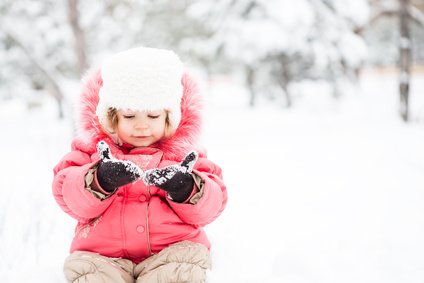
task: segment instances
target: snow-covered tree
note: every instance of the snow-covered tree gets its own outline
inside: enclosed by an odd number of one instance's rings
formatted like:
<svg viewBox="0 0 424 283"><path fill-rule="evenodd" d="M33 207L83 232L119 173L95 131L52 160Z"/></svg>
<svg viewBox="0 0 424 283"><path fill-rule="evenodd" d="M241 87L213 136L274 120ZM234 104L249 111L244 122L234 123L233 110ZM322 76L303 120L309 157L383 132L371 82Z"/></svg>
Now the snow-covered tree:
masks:
<svg viewBox="0 0 424 283"><path fill-rule="evenodd" d="M255 98L258 93L264 93L271 97L282 93L285 94L287 106L291 105L290 84L296 81L308 79L325 79L333 83L336 95L338 94L337 81L348 76L353 77L354 71L360 67L366 55L366 49L363 39L354 32L357 27L366 23L368 16L368 4L366 0L351 0L347 1L331 0L301 0L297 1L281 0L276 1L254 0L246 0L238 1L222 0L220 1L203 1L197 4L198 16L210 21L215 33L207 40L198 45L197 51L203 50L207 47L215 49L209 51L207 55L215 59L211 63L217 62L223 69L240 70L245 74L246 82L251 92L251 104L254 104Z"/></svg>
<svg viewBox="0 0 424 283"><path fill-rule="evenodd" d="M46 90L58 101L61 116L63 115L61 106L63 98L63 92L60 86L61 75L72 70L72 65L70 59L73 55L70 48L70 38L68 34L68 28L65 8L57 1L50 0L38 1L31 1L23 0L17 1L5 0L0 3L0 55L2 66L0 73L0 80L2 84L0 91L0 97L19 96L27 98L35 93L33 90Z"/></svg>
<svg viewBox="0 0 424 283"><path fill-rule="evenodd" d="M373 63L384 65L398 65L399 69L399 83L400 105L399 109L400 115L404 121L408 121L410 116L409 109L409 93L410 85L411 67L414 62L420 62L423 42L421 37L424 33L424 9L422 1L404 0L372 0L373 15L365 32L364 32L373 52Z"/></svg>

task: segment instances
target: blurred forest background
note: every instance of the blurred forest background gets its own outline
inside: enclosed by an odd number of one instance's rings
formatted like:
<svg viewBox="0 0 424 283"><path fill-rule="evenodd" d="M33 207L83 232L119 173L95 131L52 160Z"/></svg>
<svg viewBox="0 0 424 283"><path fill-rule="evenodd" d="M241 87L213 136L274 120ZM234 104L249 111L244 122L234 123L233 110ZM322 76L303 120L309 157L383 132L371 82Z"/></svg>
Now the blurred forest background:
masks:
<svg viewBox="0 0 424 283"><path fill-rule="evenodd" d="M399 113L405 122L411 119L408 94L411 74L423 72L424 54L424 0L324 0L271 1L261 0L179 0L175 1L131 0L80 1L76 0L1 0L0 8L0 100L21 99L29 109L40 106L43 95L49 94L57 100L59 118L68 115L70 102L76 97L75 86L88 68L98 66L106 54L141 45L172 49L179 54L189 67L203 70L207 79L219 74L235 76L247 89L250 105L254 107L259 97L284 107L295 107L299 88L292 87L303 82L319 80L330 85L334 99L342 96L346 85L356 83L363 68L384 72L398 71L399 83Z"/></svg>
<svg viewBox="0 0 424 283"><path fill-rule="evenodd" d="M0 0L0 157L0 266L1 282L65 282L62 267L74 233L75 221L60 210L51 194L52 168L69 149L74 130L73 104L79 97L82 78L90 68L99 68L106 55L140 45L172 49L178 53L189 71L198 81L205 95L204 144L212 161L222 166L229 195L229 202L224 214L206 228L214 248L212 254L214 265L208 282L277 283L341 283L420 283L424 282L424 30L424 0L102 0Z"/></svg>

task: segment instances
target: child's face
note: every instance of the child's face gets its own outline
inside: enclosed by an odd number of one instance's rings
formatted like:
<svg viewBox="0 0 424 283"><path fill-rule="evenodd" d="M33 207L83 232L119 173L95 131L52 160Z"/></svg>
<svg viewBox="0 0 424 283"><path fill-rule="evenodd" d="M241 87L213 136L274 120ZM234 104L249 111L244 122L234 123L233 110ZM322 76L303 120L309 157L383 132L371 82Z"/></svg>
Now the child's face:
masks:
<svg viewBox="0 0 424 283"><path fill-rule="evenodd" d="M166 124L166 118L167 114L165 110L150 111L146 111L118 110L117 136L125 143L130 144L136 147L147 147L163 138L165 134Z"/></svg>

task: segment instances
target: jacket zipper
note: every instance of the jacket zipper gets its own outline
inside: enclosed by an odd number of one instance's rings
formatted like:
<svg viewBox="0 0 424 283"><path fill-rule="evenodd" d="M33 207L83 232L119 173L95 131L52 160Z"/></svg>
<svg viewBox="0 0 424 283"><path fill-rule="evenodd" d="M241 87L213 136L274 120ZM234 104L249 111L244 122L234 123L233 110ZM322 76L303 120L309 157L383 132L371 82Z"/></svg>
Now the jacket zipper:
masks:
<svg viewBox="0 0 424 283"><path fill-rule="evenodd" d="M150 239L149 226L149 219L148 215L149 211L149 207L151 196L150 187L149 185L147 189L148 193L148 196L149 198L147 202L146 209L146 215L145 213L146 221L146 232L148 248L149 253L150 257L152 255Z"/></svg>
<svg viewBox="0 0 424 283"><path fill-rule="evenodd" d="M127 249L127 242L125 230L125 222L124 224L125 219L124 214L125 214L126 198L126 188L123 188L121 189L122 193L122 198L121 217L121 230L123 242L123 251L126 258L129 258L129 255Z"/></svg>

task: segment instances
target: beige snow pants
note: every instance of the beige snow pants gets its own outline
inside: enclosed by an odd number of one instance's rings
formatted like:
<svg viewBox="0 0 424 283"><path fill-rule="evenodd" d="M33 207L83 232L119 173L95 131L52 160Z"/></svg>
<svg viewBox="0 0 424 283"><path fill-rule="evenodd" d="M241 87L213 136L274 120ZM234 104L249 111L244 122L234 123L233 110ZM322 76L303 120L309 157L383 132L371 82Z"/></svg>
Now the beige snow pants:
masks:
<svg viewBox="0 0 424 283"><path fill-rule="evenodd" d="M153 255L137 265L127 259L105 257L95 253L81 251L77 251L73 253L65 260L64 269L65 276L68 282L77 283L135 283L196 283L205 282L206 270L210 268L211 264L209 250L203 245L188 241L183 241L170 246L157 254Z"/></svg>

